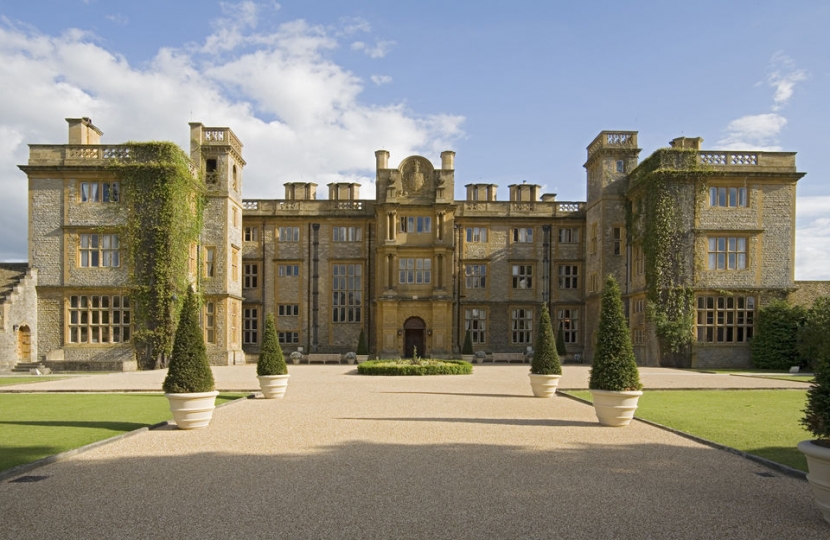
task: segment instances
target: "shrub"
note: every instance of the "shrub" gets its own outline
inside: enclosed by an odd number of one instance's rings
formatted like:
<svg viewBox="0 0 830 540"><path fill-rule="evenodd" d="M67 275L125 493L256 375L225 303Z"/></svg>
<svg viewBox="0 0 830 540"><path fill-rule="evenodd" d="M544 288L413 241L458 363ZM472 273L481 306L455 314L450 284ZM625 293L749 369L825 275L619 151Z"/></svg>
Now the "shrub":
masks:
<svg viewBox="0 0 830 540"><path fill-rule="evenodd" d="M560 325L557 332L556 341L556 346L557 354L561 357L566 355L567 353L563 327Z"/></svg>
<svg viewBox="0 0 830 540"><path fill-rule="evenodd" d="M167 393L196 393L213 391L215 386L214 378L207 357L203 333L199 324L197 300L191 287L188 291L184 301L175 335L168 372L163 384L163 390Z"/></svg>
<svg viewBox="0 0 830 540"><path fill-rule="evenodd" d="M555 339L547 306L543 305L541 311L537 340L531 363L531 373L542 375L561 375L562 371L558 353L556 347Z"/></svg>
<svg viewBox="0 0 830 540"><path fill-rule="evenodd" d="M619 286L613 276L609 275L605 282L601 304L596 349L590 374L589 389L615 391L634 391L642 389L629 331L623 311Z"/></svg>
<svg viewBox="0 0 830 540"><path fill-rule="evenodd" d="M264 376L283 375L287 374L287 367L282 350L279 344L273 314L268 312L266 319L259 359L257 365L257 376Z"/></svg>
<svg viewBox="0 0 830 540"><path fill-rule="evenodd" d="M454 360L421 360L417 362L406 360L371 360L358 365L358 373L364 375L400 375L404 376L439 375L451 375L472 374L473 365L469 362Z"/></svg>
<svg viewBox="0 0 830 540"><path fill-rule="evenodd" d="M797 333L797 346L799 354L800 365L805 368L810 366L815 370L818 366L818 362L822 359L830 359L830 336L827 331L830 327L830 297L820 297L814 303L812 307L807 310L802 324Z"/></svg>
<svg viewBox="0 0 830 540"><path fill-rule="evenodd" d="M363 356L369 354L364 331L365 330L361 329L359 336L356 354Z"/></svg>
<svg viewBox="0 0 830 540"><path fill-rule="evenodd" d="M755 328L756 332L750 343L752 362L755 367L761 369L768 369L785 370L800 363L797 344L797 333L805 315L804 309L799 306L791 306L783 301L774 301L759 310Z"/></svg>
<svg viewBox="0 0 830 540"><path fill-rule="evenodd" d="M462 348L462 355L472 355L474 354L470 329L466 329L464 342Z"/></svg>
<svg viewBox="0 0 830 540"><path fill-rule="evenodd" d="M824 297L818 299L807 312L804 326L800 329L798 337L799 348L803 355L811 360L815 375L813 383L807 393L807 399L801 424L815 436L821 445L830 447L830 338L826 335L830 327L830 298Z"/></svg>

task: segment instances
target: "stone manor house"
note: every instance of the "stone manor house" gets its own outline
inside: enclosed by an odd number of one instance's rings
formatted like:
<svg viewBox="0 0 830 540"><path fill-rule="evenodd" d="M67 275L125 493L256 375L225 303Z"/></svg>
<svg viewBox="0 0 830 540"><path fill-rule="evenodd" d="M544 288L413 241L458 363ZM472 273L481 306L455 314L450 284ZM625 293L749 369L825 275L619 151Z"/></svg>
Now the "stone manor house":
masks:
<svg viewBox="0 0 830 540"><path fill-rule="evenodd" d="M273 313L284 352L337 354L356 350L360 330L365 332L371 355L457 357L468 329L476 351L486 351L488 359L522 358L534 344L541 306L547 304L555 329L562 329L570 361L592 361L603 277L612 273L620 283L639 364L709 367L749 365L749 348L759 307L776 297L807 301L828 288L826 283L794 281L795 186L804 173L797 172L794 152L702 150L700 138L677 138L670 145L706 174L669 176L683 233L671 253L693 298L693 339L682 356L665 352L647 315L646 244L629 230L650 210L642 204L647 187L632 180L645 165L640 163L636 131L603 131L587 146L587 202L560 201L529 183L509 185L509 201L496 200L497 185L469 182L464 200L455 200L455 152L442 152L438 162L412 155L391 163L389 151L375 151L376 181L374 199L360 199L358 183L329 183L327 200L317 200L315 183L287 182L283 199L243 200L243 145L231 129L191 123L190 154L194 167L200 169L207 189L205 224L198 246L192 247L192 279L204 297L202 321L211 362L221 366L256 361L266 313ZM0 371L21 362L41 361L54 370L135 370L129 286L112 208L128 196L107 163L129 154L127 145L102 145L101 132L88 118L69 119L69 144L31 144L28 164L19 166L28 178L29 224L29 262L0 266Z"/></svg>

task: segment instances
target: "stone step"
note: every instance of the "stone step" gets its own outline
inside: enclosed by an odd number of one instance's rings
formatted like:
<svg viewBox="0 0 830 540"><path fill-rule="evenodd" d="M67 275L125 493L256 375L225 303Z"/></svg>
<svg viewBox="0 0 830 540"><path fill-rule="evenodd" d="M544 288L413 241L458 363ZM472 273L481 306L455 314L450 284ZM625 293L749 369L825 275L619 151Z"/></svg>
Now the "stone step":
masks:
<svg viewBox="0 0 830 540"><path fill-rule="evenodd" d="M12 372L21 373L29 373L33 369L37 369L42 372L46 369L45 365L39 362L19 362L12 368Z"/></svg>

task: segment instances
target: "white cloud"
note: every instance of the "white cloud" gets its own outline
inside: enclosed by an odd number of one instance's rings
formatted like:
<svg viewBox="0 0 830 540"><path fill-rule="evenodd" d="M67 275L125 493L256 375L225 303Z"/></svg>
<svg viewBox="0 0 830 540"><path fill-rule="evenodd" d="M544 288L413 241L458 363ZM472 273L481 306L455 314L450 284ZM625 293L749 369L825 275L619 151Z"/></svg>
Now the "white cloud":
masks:
<svg viewBox="0 0 830 540"><path fill-rule="evenodd" d="M122 26L126 26L129 21L128 17L121 14L114 15L107 15L104 17L117 25Z"/></svg>
<svg viewBox="0 0 830 540"><path fill-rule="evenodd" d="M778 135L787 122L786 118L776 113L765 113L767 114L750 115L739 118L730 122L726 129L727 135L718 142L718 148L727 150L732 149L739 149L773 151L778 151L782 148L776 144Z"/></svg>
<svg viewBox="0 0 830 540"><path fill-rule="evenodd" d="M830 279L830 212L830 196L797 197L796 248L796 280L825 280Z"/></svg>
<svg viewBox="0 0 830 540"><path fill-rule="evenodd" d="M352 50L361 51L371 58L383 58L395 44L396 42L392 41L378 40L374 46L370 46L364 42L358 41L351 44Z"/></svg>
<svg viewBox="0 0 830 540"><path fill-rule="evenodd" d="M373 83L378 86L385 84L388 84L392 82L392 77L387 75L372 75L370 78Z"/></svg>
<svg viewBox="0 0 830 540"><path fill-rule="evenodd" d="M0 21L0 79L16 83L0 85L0 190L4 195L0 224L0 260L26 258L27 211L25 174L15 167L28 159L27 143L66 143L66 117L89 116L104 133L104 143L115 144L130 140L172 140L186 149L189 144L188 121L200 121L210 126L230 126L243 142L247 166L244 173L245 198L283 198L282 184L291 181L314 181L322 186L333 181L355 181L365 185L361 197L373 198L374 151L383 147L392 153L392 165L416 152L433 159L462 135L462 116L418 114L400 103L368 104L361 101L364 81L329 58L331 51L342 45L336 29L311 26L303 21L286 22L271 32L255 32L259 8L247 1L236 15L223 18L201 45L184 48L161 48L150 64L132 67L126 59L103 48L95 35L72 29L56 37L12 26L8 21Z"/></svg>
<svg viewBox="0 0 830 540"><path fill-rule="evenodd" d="M770 86L774 88L774 102L772 110L776 112L789 102L794 92L796 84L806 80L808 75L807 71L802 69L797 69L793 60L781 52L777 52L771 59L771 66L772 70L768 76L767 81Z"/></svg>

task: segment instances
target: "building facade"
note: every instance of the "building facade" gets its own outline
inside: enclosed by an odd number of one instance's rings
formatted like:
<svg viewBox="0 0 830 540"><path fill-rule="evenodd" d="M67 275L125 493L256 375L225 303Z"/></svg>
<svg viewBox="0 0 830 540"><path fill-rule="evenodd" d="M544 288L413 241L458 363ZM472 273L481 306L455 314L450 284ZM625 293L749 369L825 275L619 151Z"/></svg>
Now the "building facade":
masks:
<svg viewBox="0 0 830 540"><path fill-rule="evenodd" d="M592 360L602 281L610 273L620 282L639 364L726 367L749 365L749 346L758 307L773 299L801 295L819 285L794 282L795 193L798 179L794 153L702 150L700 139L679 138L640 164L636 132L601 132L588 147L586 202L559 201L535 184L511 184L507 201L496 200L496 184L465 183L466 199L455 200L455 152L445 151L435 163L421 156L409 156L392 165L388 151L375 152L376 179L374 199L360 199L359 184L330 183L326 200L318 200L316 183L287 182L283 199L247 200L242 197L242 145L230 129L191 124L191 160L204 177L207 195L204 231L193 252L192 279L204 296L203 325L212 364L227 365L256 360L266 314L273 313L284 352L344 353L356 350L359 334L364 331L371 354L380 357L457 357L468 330L476 351L521 355L530 352L535 341L541 306L547 305L555 328L562 331L570 360ZM105 165L125 147L101 145L99 130L87 119L69 119L69 145L32 145L29 163L21 168L29 176L29 265L36 281L37 312L25 326L35 330L30 354L49 362L52 369L129 369L135 358L129 342L129 289L117 239L112 232L120 222L118 180ZM649 310L651 302L681 289L687 301L689 343L678 351L670 350ZM656 186L673 197L672 244L651 242L649 225L659 209L650 202ZM655 274L653 268L671 259L673 282ZM649 184L659 171L659 184Z"/></svg>

